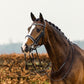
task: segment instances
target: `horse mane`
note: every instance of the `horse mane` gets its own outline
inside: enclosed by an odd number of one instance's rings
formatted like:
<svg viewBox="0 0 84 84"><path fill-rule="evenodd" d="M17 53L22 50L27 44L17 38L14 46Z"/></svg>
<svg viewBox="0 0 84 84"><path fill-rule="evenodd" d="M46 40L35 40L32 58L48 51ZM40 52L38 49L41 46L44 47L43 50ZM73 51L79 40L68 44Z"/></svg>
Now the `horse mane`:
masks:
<svg viewBox="0 0 84 84"><path fill-rule="evenodd" d="M82 55L84 55L84 52L82 53L82 51L81 48L77 45L75 43L73 43L65 36L65 34L61 31L61 29L59 29L59 27L52 23L53 22L47 21L47 20L44 21L48 22L50 25L53 26L53 28L55 28L55 30L58 30L62 34L71 46L71 44L74 44L74 46L76 47L77 50L80 51ZM83 59L84 59L84 56ZM84 51L84 50L83 50ZM84 61L84 60L83 60Z"/></svg>
<svg viewBox="0 0 84 84"><path fill-rule="evenodd" d="M58 30L65 38L70 44L71 42L70 41L61 30L60 28L51 22L46 20L44 21L48 22L51 26L54 26L52 27L56 29L54 30Z"/></svg>

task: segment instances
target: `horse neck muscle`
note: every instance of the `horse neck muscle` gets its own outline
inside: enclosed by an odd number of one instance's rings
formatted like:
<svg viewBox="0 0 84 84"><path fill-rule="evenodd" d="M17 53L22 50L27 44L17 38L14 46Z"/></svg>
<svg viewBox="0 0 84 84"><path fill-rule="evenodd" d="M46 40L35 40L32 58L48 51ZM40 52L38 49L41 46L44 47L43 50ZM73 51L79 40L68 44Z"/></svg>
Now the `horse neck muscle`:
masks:
<svg viewBox="0 0 84 84"><path fill-rule="evenodd" d="M60 31L59 31L52 26L48 24L46 26L48 34L48 40L46 44L45 43L45 47L48 53L50 59L52 63L52 68L53 66L55 71L59 69L59 68L64 62L67 58L69 51L70 47L69 49L69 43L68 42L63 35L61 35Z"/></svg>

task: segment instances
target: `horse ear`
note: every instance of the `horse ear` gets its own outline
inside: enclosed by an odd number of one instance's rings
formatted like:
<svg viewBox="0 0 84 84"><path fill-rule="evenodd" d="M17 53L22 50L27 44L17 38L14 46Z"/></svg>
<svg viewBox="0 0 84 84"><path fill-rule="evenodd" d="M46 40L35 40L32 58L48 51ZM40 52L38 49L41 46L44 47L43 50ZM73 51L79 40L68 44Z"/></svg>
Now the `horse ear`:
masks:
<svg viewBox="0 0 84 84"><path fill-rule="evenodd" d="M39 17L41 22L44 22L44 19L41 13L40 13Z"/></svg>
<svg viewBox="0 0 84 84"><path fill-rule="evenodd" d="M33 22L34 20L35 22L36 18L32 12L31 13L31 18Z"/></svg>

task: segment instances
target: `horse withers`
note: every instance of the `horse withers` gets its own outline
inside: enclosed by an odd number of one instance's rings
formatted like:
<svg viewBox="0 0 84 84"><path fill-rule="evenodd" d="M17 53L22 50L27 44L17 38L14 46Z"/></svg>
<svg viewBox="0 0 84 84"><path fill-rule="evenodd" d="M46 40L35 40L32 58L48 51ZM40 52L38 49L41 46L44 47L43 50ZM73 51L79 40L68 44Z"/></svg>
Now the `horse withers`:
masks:
<svg viewBox="0 0 84 84"><path fill-rule="evenodd" d="M31 18L33 22L32 24L28 29L28 35L26 36L26 40L24 44L22 46L22 51L26 53L27 52L29 51L30 52L37 48L39 46L44 45L46 49L52 64L52 67L50 77L51 84L84 84L84 50L80 49L76 44L74 44L67 39L67 38L61 30L56 26L52 23L46 20L45 21L41 13L40 14L38 19L35 17L33 13L31 13Z"/></svg>

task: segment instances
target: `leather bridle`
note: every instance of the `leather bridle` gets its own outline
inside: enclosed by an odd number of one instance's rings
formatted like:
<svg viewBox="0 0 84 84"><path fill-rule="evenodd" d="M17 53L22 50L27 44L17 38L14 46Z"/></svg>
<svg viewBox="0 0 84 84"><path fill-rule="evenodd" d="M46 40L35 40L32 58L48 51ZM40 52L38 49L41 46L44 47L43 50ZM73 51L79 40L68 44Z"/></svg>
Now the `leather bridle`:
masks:
<svg viewBox="0 0 84 84"><path fill-rule="evenodd" d="M41 43L42 45L44 41L45 27L45 23L44 25L40 23L35 23L31 24L36 26L37 25L44 27L43 28L43 30L37 38L35 39L30 35L26 35L26 37L30 38L33 42L34 43L30 46L35 45L37 46L35 48L31 48L31 50L36 50L36 53L38 57L39 63L40 66L41 64L41 60L39 58L37 50L38 44L40 39L42 38L42 43ZM73 62L73 54L74 48L73 50L72 42L71 44L68 40L70 46L71 46L72 57L70 65L67 72L65 73L63 77L57 80L55 80L49 77L47 73L48 72L44 73L53 81L60 81L64 79L67 75L71 69ZM57 72L56 70L56 73L62 70L62 69L65 65L67 61L70 57L70 51L69 54L66 60L65 61L58 70ZM40 71L37 71L35 66L34 65L34 64L31 59L30 53L32 52L30 50L29 52L29 56L33 66L38 74L39 72ZM24 52L25 60L26 67L28 70L28 66L26 60L26 54ZM34 60L33 52L32 55L32 56ZM46 70L41 70L40 72L43 71L47 70L45 69ZM50 66L50 64L46 65L49 66ZM53 73L54 73L54 72L53 71Z"/></svg>
<svg viewBox="0 0 84 84"><path fill-rule="evenodd" d="M34 23L31 25L36 25L34 26L38 25L43 27L43 29L39 36L35 39L30 35L26 35L25 38L27 38L27 37L31 39L33 42L34 43L30 45L33 46L31 45L35 46L34 45L37 47L31 48L29 51L28 49L29 53L29 59L30 59L33 66L37 73L41 72L45 72L47 70L48 66L50 66L51 63L49 63L49 64L45 66L45 71L44 69L39 71L37 70L33 62L34 60L34 56L32 52L30 51L35 50L36 52L36 53L39 63L40 66L42 66L41 61L39 58L39 56L37 50L38 44L40 39L42 38L42 40L41 44L45 43L44 42L44 38L45 30L45 22L44 25L40 23ZM26 53L24 51L25 64L26 69L28 69L28 67L26 57ZM33 61L32 59L33 57ZM39 44L39 46L40 46L40 45Z"/></svg>
<svg viewBox="0 0 84 84"><path fill-rule="evenodd" d="M45 22L44 25L40 23L33 23L32 25L38 26L37 25L44 27L43 28L43 29L39 36L35 39L30 35L26 35L25 38L27 38L27 37L31 39L33 42L34 43L30 45L33 46L31 45L35 46L34 45L37 47L31 48L30 52L31 50L35 50L38 46L39 41L42 37L42 43L40 44L43 44L44 39L45 27ZM39 44L39 46L40 46L40 45Z"/></svg>

